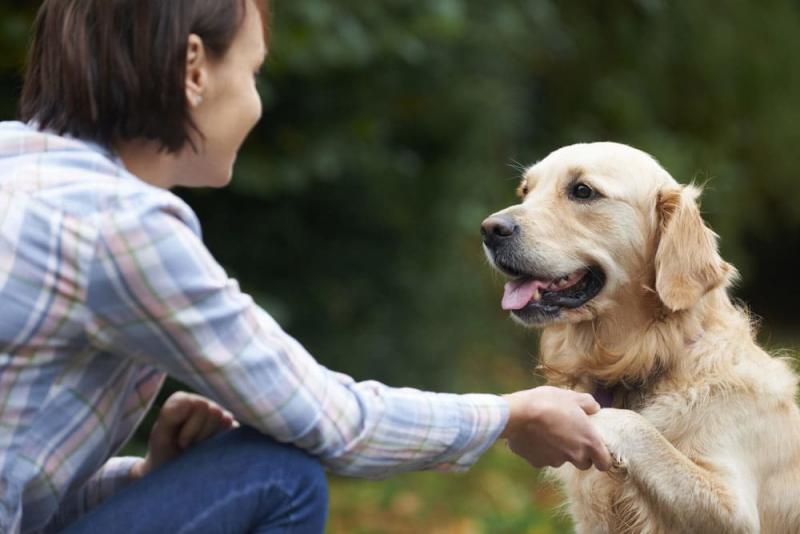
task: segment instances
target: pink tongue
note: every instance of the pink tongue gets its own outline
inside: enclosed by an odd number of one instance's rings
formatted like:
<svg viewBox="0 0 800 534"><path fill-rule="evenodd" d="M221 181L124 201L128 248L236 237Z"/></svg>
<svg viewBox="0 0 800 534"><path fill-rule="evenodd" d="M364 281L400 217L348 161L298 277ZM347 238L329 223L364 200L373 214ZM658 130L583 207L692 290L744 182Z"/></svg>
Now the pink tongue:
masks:
<svg viewBox="0 0 800 534"><path fill-rule="evenodd" d="M511 281L505 284L502 302L502 309L507 311L512 310L518 310L524 308L531 300L537 289L547 287L549 283L533 279L522 279L524 280Z"/></svg>

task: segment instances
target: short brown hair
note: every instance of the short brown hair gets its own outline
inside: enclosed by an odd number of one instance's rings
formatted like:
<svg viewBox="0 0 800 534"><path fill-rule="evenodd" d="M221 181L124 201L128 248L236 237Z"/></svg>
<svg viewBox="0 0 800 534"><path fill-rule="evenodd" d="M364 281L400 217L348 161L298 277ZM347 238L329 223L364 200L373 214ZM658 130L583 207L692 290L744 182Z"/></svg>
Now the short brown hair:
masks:
<svg viewBox="0 0 800 534"><path fill-rule="evenodd" d="M194 145L191 135L193 131L201 135L191 118L185 94L185 75L188 36L195 33L202 39L210 57L219 59L226 53L244 19L247 0L44 0L36 19L20 105L20 116L23 121L35 121L40 128L96 142L108 147L122 140L143 139L157 141L168 152L177 152L187 144ZM266 1L258 3L266 22Z"/></svg>

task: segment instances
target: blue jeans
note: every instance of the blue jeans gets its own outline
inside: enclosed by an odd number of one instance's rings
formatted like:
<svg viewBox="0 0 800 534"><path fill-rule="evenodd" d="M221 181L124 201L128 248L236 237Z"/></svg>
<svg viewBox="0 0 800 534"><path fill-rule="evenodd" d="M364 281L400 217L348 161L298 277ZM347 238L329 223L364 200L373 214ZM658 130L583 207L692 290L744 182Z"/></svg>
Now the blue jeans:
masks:
<svg viewBox="0 0 800 534"><path fill-rule="evenodd" d="M217 533L224 534L265 533L323 533L327 511L327 482L319 461L295 447L278 443L250 428L239 428L224 433L195 446L176 459L132 484L110 498L62 532L70 534L125 533L158 534L196 534Z"/></svg>

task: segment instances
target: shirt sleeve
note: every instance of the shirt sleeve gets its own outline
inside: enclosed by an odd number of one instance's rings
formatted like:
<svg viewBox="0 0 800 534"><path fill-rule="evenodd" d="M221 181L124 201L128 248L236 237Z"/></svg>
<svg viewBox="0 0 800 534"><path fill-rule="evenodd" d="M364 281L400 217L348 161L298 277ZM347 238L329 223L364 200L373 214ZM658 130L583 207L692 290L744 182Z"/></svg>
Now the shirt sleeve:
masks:
<svg viewBox="0 0 800 534"><path fill-rule="evenodd" d="M130 473L132 466L141 459L137 457L113 457L108 460L79 490L67 496L60 507L57 515L49 526L48 531L64 528L95 507L134 481Z"/></svg>
<svg viewBox="0 0 800 534"><path fill-rule="evenodd" d="M114 353L134 358L164 371L229 409L239 420L282 442L290 442L321 458L328 468L339 474L376 478L402 471L426 469L465 470L495 441L506 424L508 407L504 399L493 395L459 395L434 393L405 388L391 388L374 381L359 382L322 366L229 278L204 246L193 214L164 206L146 210L106 212L98 223L100 233L92 263L87 301L92 316L87 331L93 342Z"/></svg>
<svg viewBox="0 0 800 534"><path fill-rule="evenodd" d="M84 510L88 510L93 508L106 499L115 494L133 481L131 474L131 468L138 462L143 460L138 457L113 457L107 461L101 469L91 477L87 483L81 490L82 496L81 500L85 505Z"/></svg>

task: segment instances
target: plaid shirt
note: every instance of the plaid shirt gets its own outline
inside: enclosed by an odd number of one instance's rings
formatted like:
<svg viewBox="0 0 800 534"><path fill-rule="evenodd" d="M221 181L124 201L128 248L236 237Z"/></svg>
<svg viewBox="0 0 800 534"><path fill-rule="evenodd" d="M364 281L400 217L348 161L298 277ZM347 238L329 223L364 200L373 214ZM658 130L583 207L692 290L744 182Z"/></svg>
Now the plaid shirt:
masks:
<svg viewBox="0 0 800 534"><path fill-rule="evenodd" d="M391 388L372 381L360 383L322 367L228 276L203 245L196 216L186 204L170 192L150 186L126 172L120 161L100 147L73 139L49 135L21 123L1 123L0 128L0 532L40 532L70 522L129 482L129 469L136 459L111 457L129 438L154 399L167 373L229 409L242 421L281 441L293 443L319 457L333 473L378 478L401 471L425 469L464 470L497 438L507 419L507 403L494 395L452 395Z"/></svg>

